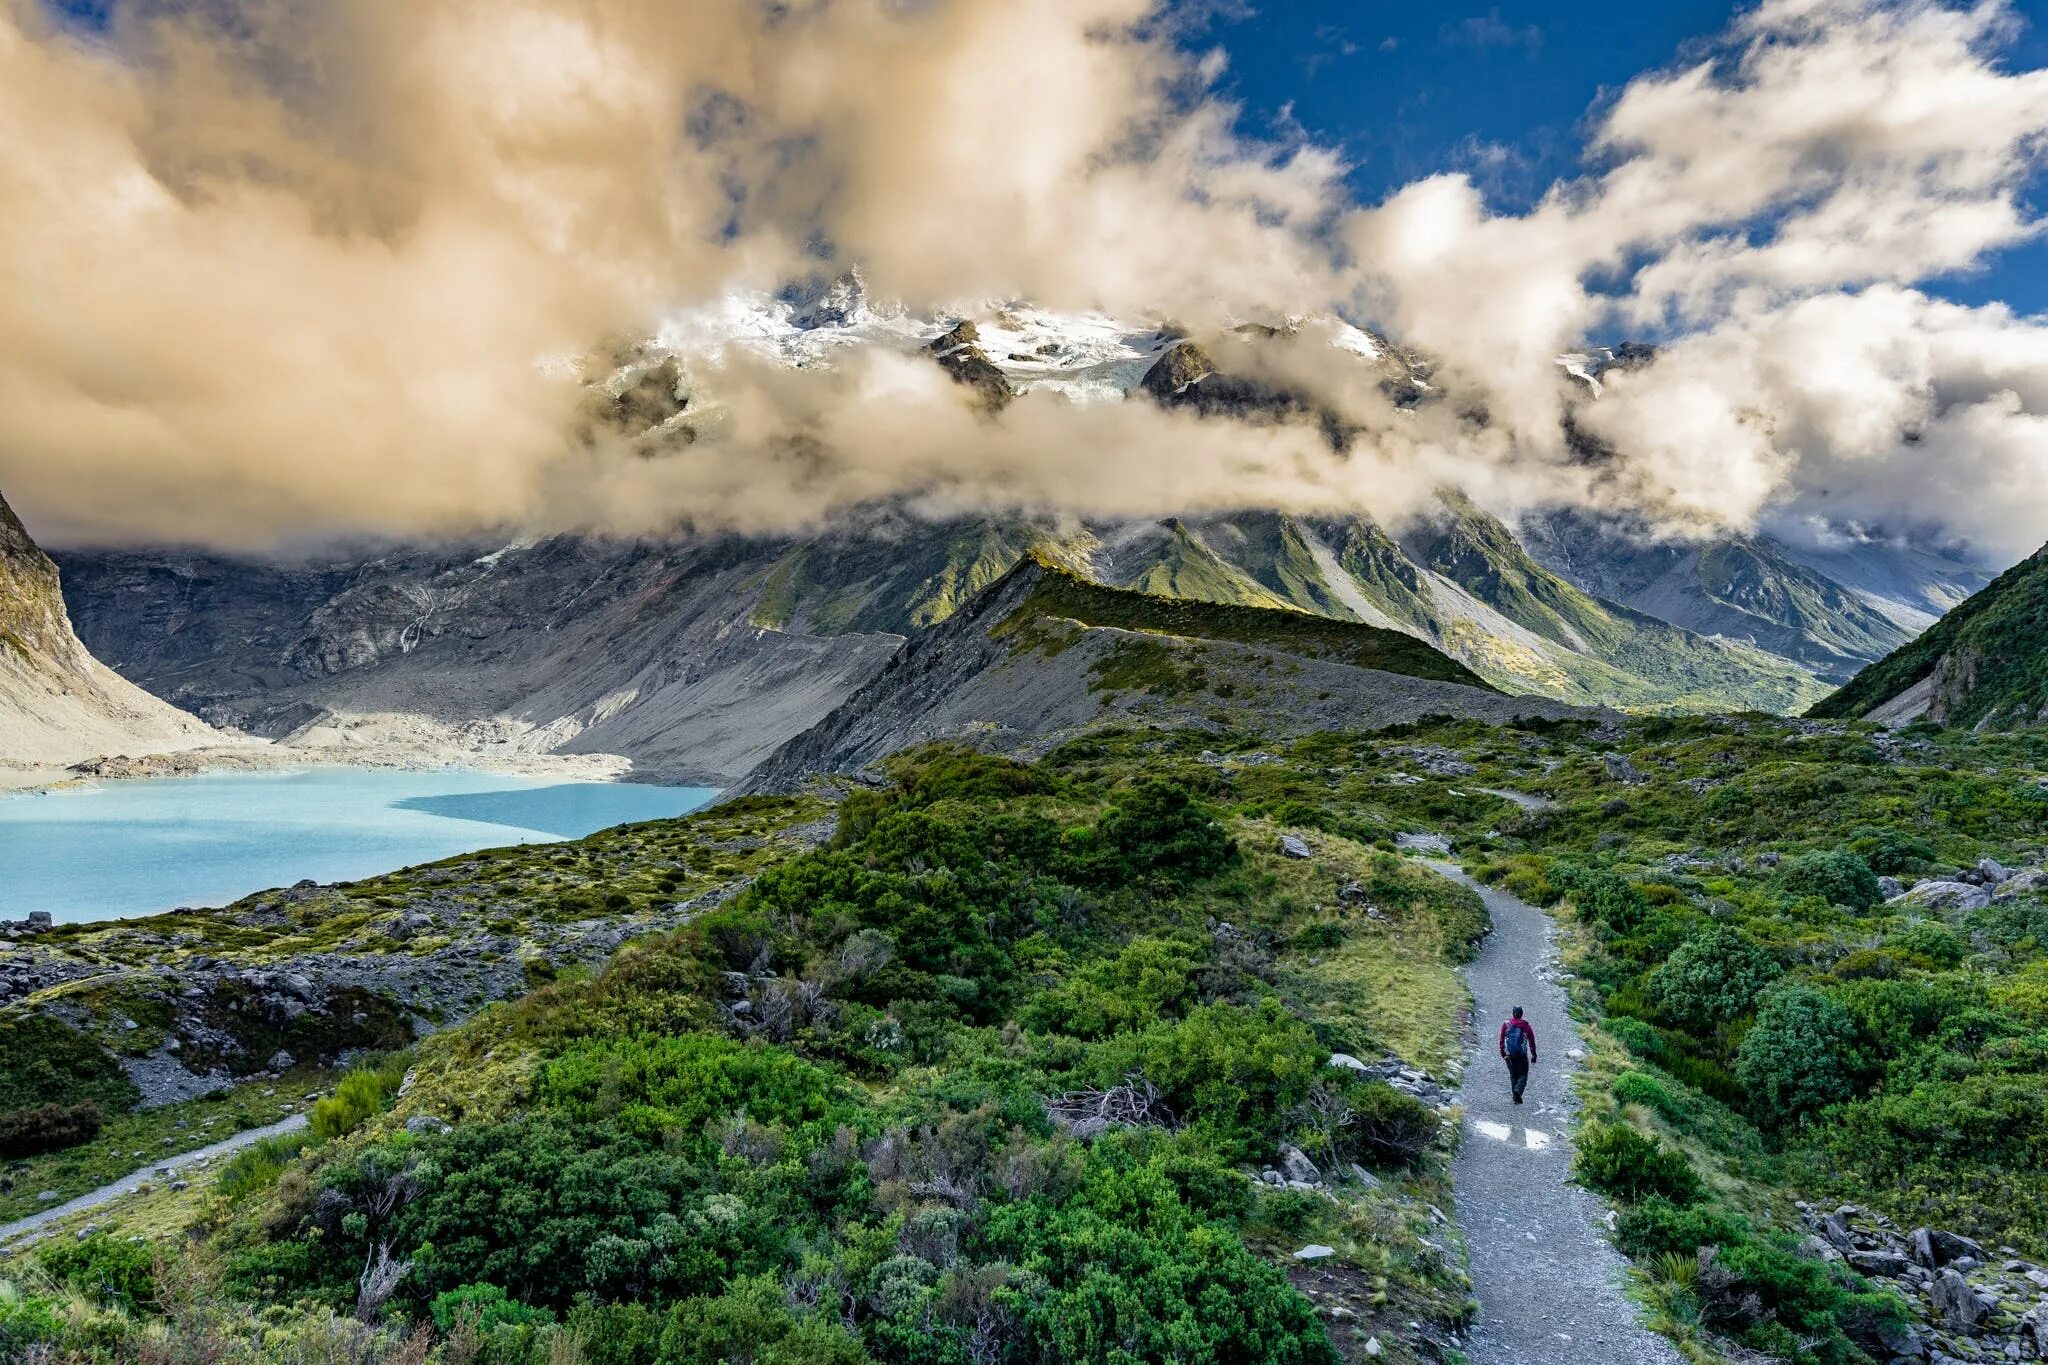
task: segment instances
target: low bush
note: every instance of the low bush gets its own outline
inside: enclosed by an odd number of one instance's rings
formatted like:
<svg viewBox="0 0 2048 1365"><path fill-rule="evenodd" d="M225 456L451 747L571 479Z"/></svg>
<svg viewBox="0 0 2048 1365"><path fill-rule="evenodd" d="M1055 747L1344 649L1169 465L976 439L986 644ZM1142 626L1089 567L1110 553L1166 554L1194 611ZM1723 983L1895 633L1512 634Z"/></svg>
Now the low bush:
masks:
<svg viewBox="0 0 2048 1365"><path fill-rule="evenodd" d="M1766 999L1737 1053L1736 1075L1748 1096L1748 1109L1762 1124L1782 1128L1802 1124L1828 1105L1848 1099L1857 1091L1856 1074L1860 1065L1854 1019L1840 1003L1811 987L1795 985L1777 989Z"/></svg>
<svg viewBox="0 0 2048 1365"><path fill-rule="evenodd" d="M1569 897L1581 915L1612 930L1625 933L1640 926L1649 909L1648 902L1627 879L1611 871L1571 862L1560 862L1549 868L1548 879L1553 888Z"/></svg>
<svg viewBox="0 0 2048 1365"><path fill-rule="evenodd" d="M1844 848L1808 853L1786 860L1779 869L1777 882L1786 892L1796 897L1815 896L1834 904L1858 911L1869 910L1884 899L1875 874L1862 858Z"/></svg>
<svg viewBox="0 0 2048 1365"><path fill-rule="evenodd" d="M1670 1020L1694 1030L1709 1030L1727 1024L1754 1008L1761 993L1781 976L1784 969L1768 951L1732 927L1714 923L1688 936L1651 976L1652 994Z"/></svg>
<svg viewBox="0 0 2048 1365"><path fill-rule="evenodd" d="M1355 1114L1353 1125L1360 1143L1374 1164L1397 1166L1413 1165L1436 1143L1441 1131L1440 1117L1429 1105L1382 1082L1368 1082L1350 1087L1344 1096Z"/></svg>
<svg viewBox="0 0 2048 1365"><path fill-rule="evenodd" d="M1641 1105L1669 1121L1680 1122L1685 1118L1688 1110L1662 1081L1644 1072L1630 1071L1617 1076L1611 1090L1618 1103L1625 1105Z"/></svg>
<svg viewBox="0 0 2048 1365"><path fill-rule="evenodd" d="M48 1243L35 1254L38 1267L50 1278L99 1305L133 1312L155 1304L155 1251L147 1244L98 1232L80 1241Z"/></svg>
<svg viewBox="0 0 2048 1365"><path fill-rule="evenodd" d="M74 1104L49 1103L0 1115L0 1159L21 1159L81 1144L96 1138L102 1123L101 1111L97 1103L89 1100Z"/></svg>
<svg viewBox="0 0 2048 1365"><path fill-rule="evenodd" d="M1700 1196L1702 1187L1698 1176L1682 1153L1623 1124L1598 1124L1581 1133L1573 1168L1579 1180L1590 1188L1624 1201L1634 1202L1657 1196L1676 1204L1689 1204Z"/></svg>
<svg viewBox="0 0 2048 1365"><path fill-rule="evenodd" d="M1662 1196L1651 1196L1620 1211L1615 1230L1616 1243L1624 1253L1640 1259L1674 1254L1689 1257L1703 1246L1731 1246L1747 1240L1751 1234L1746 1221L1704 1204L1680 1204Z"/></svg>
<svg viewBox="0 0 2048 1365"><path fill-rule="evenodd" d="M348 1072L336 1087L335 1093L316 1102L310 1117L311 1130L317 1139L324 1141L345 1136L382 1111L394 1099L403 1080L406 1063L401 1055L378 1066L359 1066Z"/></svg>

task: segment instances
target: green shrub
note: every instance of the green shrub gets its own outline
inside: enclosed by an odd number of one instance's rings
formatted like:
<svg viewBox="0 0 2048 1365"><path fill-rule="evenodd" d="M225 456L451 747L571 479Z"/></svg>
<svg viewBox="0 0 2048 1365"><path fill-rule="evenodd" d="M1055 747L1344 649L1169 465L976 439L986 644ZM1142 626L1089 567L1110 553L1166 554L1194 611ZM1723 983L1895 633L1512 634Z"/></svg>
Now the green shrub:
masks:
<svg viewBox="0 0 2048 1365"><path fill-rule="evenodd" d="M1736 1076L1747 1093L1750 1112L1763 1124L1782 1127L1802 1123L1828 1105L1850 1098L1856 1092L1856 1072L1861 1062L1856 1049L1856 1026L1847 1009L1830 997L1802 984L1775 989L1766 999L1737 1053Z"/></svg>
<svg viewBox="0 0 2048 1365"><path fill-rule="evenodd" d="M1862 859L1874 874L1897 875L1918 872L1933 864L1938 857L1938 850L1924 840L1894 829L1868 826L1855 829L1846 847Z"/></svg>
<svg viewBox="0 0 2048 1365"><path fill-rule="evenodd" d="M1581 915L1617 932L1627 932L1640 926L1649 909L1647 901L1627 879L1611 871L1571 862L1559 862L1549 870L1548 879L1553 887L1569 896Z"/></svg>
<svg viewBox="0 0 2048 1365"><path fill-rule="evenodd" d="M1702 1193L1699 1178L1682 1153L1623 1124L1601 1124L1589 1127L1580 1136L1573 1169L1582 1184L1626 1202L1660 1196L1675 1204L1688 1204Z"/></svg>
<svg viewBox="0 0 2048 1365"><path fill-rule="evenodd" d="M1409 1166L1418 1161L1438 1141L1442 1126L1438 1114L1427 1104L1383 1082L1365 1082L1346 1087L1345 1098L1354 1115L1351 1127L1370 1161L1376 1165Z"/></svg>
<svg viewBox="0 0 2048 1365"><path fill-rule="evenodd" d="M0 1159L22 1159L91 1141L99 1132L102 1120L98 1103L88 1100L73 1104L51 1103L0 1114Z"/></svg>
<svg viewBox="0 0 2048 1365"><path fill-rule="evenodd" d="M1615 1231L1616 1243L1625 1254L1641 1259L1664 1255L1690 1256L1702 1246L1730 1246L1748 1240L1751 1232L1746 1221L1703 1203L1678 1204L1662 1196L1651 1196L1620 1210Z"/></svg>
<svg viewBox="0 0 2048 1365"><path fill-rule="evenodd" d="M81 1241L46 1244L35 1253L38 1266L52 1279L102 1305L132 1312L155 1305L155 1251L146 1243L133 1242L98 1232Z"/></svg>
<svg viewBox="0 0 2048 1365"><path fill-rule="evenodd" d="M1715 922L1688 936L1650 978L1653 996L1671 1019L1691 1029L1708 1030L1726 1024L1752 1009L1761 993L1782 975L1783 968L1768 951L1735 929Z"/></svg>
<svg viewBox="0 0 2048 1365"><path fill-rule="evenodd" d="M18 1111L48 1104L72 1105L92 1100L109 1112L125 1112L138 1097L136 1089L112 1055L87 1035L55 1019L41 1014L0 1020L0 1112Z"/></svg>
<svg viewBox="0 0 2048 1365"><path fill-rule="evenodd" d="M1340 947L1349 937L1342 924L1332 921L1320 921L1309 925L1294 934L1290 945L1297 951L1308 952L1328 951Z"/></svg>
<svg viewBox="0 0 2048 1365"><path fill-rule="evenodd" d="M578 1045L545 1066L536 1078L536 1090L555 1108L580 1122L615 1121L627 1132L654 1139L671 1132L681 1139L701 1141L707 1123L742 1109L758 1123L791 1127L821 1120L833 1112L840 1087L830 1073L781 1047L734 1041L702 1033L670 1037L623 1039Z"/></svg>
<svg viewBox="0 0 2048 1365"><path fill-rule="evenodd" d="M286 1166L300 1155L307 1144L306 1139L295 1133L284 1133L261 1139L235 1152L222 1167L216 1179L216 1191L229 1200L235 1200L273 1186Z"/></svg>
<svg viewBox="0 0 2048 1365"><path fill-rule="evenodd" d="M1216 875L1237 859L1237 848L1213 812L1192 800L1183 786L1158 778L1147 778L1118 795L1116 802L1095 827L1092 846L1073 866L1081 880L1103 882L1154 881L1183 884Z"/></svg>
<svg viewBox="0 0 2048 1365"><path fill-rule="evenodd" d="M1810 852L1787 860L1779 868L1777 881L1781 888L1795 897L1816 896L1832 904L1858 911L1867 910L1882 902L1883 896L1876 876L1862 858L1845 849Z"/></svg>
<svg viewBox="0 0 2048 1365"><path fill-rule="evenodd" d="M1910 925L1889 937L1887 943L1893 950L1925 959L1936 967L1951 968L1960 964L1970 949L1963 939L1947 926L1933 921L1923 920Z"/></svg>
<svg viewBox="0 0 2048 1365"><path fill-rule="evenodd" d="M554 1315L545 1309L530 1306L511 1299L502 1287L486 1283L462 1285L436 1295L428 1307L436 1326L445 1334L455 1330L459 1323L467 1322L474 1330L487 1333L501 1326L527 1326L553 1323Z"/></svg>
<svg viewBox="0 0 2048 1365"><path fill-rule="evenodd" d="M324 1141L345 1136L382 1111L395 1096L404 1076L404 1062L400 1060L374 1067L358 1066L343 1076L333 1095L315 1102L310 1118L311 1130L317 1139Z"/></svg>
<svg viewBox="0 0 2048 1365"><path fill-rule="evenodd" d="M1114 1083L1136 1071L1158 1087L1181 1120L1208 1119L1223 1131L1245 1141L1277 1134L1281 1115L1302 1101L1322 1067L1322 1053L1309 1029L1269 997L1250 1010L1226 1003L1199 1007L1181 1021L1161 1021L1140 1032L1113 1040L1098 1049L1098 1074L1105 1083Z"/></svg>
<svg viewBox="0 0 2048 1365"><path fill-rule="evenodd" d="M1629 1071L1617 1076L1611 1091L1618 1102L1625 1105L1640 1105L1673 1122L1681 1121L1687 1112L1686 1108L1661 1081L1643 1072Z"/></svg>
<svg viewBox="0 0 2048 1365"><path fill-rule="evenodd" d="M661 1340L661 1362L746 1361L759 1365L864 1365L870 1359L861 1342L837 1322L820 1314L797 1314L785 1303L780 1285L770 1276L739 1276L720 1296L691 1298L675 1306Z"/></svg>

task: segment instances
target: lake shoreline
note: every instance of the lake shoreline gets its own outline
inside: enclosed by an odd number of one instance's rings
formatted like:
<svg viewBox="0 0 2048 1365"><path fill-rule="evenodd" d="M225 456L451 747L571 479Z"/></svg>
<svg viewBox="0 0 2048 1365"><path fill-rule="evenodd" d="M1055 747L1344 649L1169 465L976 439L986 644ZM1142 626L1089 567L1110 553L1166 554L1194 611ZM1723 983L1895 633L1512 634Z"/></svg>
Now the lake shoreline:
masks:
<svg viewBox="0 0 2048 1365"><path fill-rule="evenodd" d="M11 870L0 896L0 919L47 910L60 925L143 917L185 908L221 908L253 893L308 881L322 885L348 883L485 849L580 838L601 829L686 815L718 797L719 788L612 782L586 765L447 765L323 764L297 761L173 773L154 767L114 780L83 779L23 799L0 799L0 862Z"/></svg>
<svg viewBox="0 0 2048 1365"><path fill-rule="evenodd" d="M496 774L586 782L636 782L669 785L668 776L636 771L623 755L534 753L496 749L472 750L449 744L411 745L289 745L254 740L139 755L105 755L68 764L0 762L0 797L37 795L91 787L102 783L247 773L274 773L313 768L427 772L456 769Z"/></svg>

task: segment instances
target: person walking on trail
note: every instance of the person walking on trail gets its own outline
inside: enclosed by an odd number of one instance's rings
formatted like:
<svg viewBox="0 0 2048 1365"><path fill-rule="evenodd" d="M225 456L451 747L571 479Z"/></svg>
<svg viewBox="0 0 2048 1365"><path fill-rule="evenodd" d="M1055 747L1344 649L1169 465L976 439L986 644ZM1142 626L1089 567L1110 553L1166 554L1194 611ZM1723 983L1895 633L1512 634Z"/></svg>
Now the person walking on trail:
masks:
<svg viewBox="0 0 2048 1365"><path fill-rule="evenodd" d="M1530 1068L1537 1058L1537 1046L1533 1026L1526 1020L1522 1006L1514 1006L1510 1018L1502 1023L1499 1039L1499 1050L1508 1067L1513 1103L1522 1105Z"/></svg>

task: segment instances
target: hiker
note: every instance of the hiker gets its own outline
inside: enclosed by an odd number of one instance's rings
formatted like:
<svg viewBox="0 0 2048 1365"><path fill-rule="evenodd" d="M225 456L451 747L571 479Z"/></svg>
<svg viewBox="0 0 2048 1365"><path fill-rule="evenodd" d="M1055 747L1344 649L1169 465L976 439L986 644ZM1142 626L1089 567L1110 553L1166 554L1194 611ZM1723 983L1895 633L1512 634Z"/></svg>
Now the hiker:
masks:
<svg viewBox="0 0 2048 1365"><path fill-rule="evenodd" d="M1513 1103L1522 1105L1530 1067L1537 1059L1536 1041L1533 1026L1526 1020L1521 1005L1512 1008L1512 1017L1502 1024L1499 1039L1500 1054L1507 1063L1511 1084Z"/></svg>

